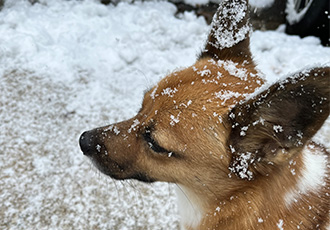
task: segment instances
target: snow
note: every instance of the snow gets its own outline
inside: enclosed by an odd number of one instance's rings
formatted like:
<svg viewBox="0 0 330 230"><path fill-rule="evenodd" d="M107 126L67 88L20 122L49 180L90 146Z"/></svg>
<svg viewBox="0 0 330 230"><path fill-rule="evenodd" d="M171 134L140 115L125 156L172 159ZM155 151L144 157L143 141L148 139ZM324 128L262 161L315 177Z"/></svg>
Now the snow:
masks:
<svg viewBox="0 0 330 230"><path fill-rule="evenodd" d="M285 12L286 14L286 18L287 20L291 25L300 21L304 15L305 15L312 3L312 1L309 1L305 7L301 10L299 12L297 11L295 6L297 3L296 4L294 0L288 0L286 6Z"/></svg>
<svg viewBox="0 0 330 230"><path fill-rule="evenodd" d="M244 0L236 0L232 1L228 0L224 0L220 2L221 10L217 12L214 16L212 21L212 25L216 25L211 30L213 35L215 39L214 43L210 42L208 43L218 49L230 48L242 41L250 34L251 29L249 23L246 21L242 26L241 24L246 17L248 3Z"/></svg>
<svg viewBox="0 0 330 230"><path fill-rule="evenodd" d="M163 90L161 93L163 95L167 95L168 97L172 97L174 96L177 91L178 93L178 89L176 88L173 89L169 87L164 89Z"/></svg>
<svg viewBox="0 0 330 230"><path fill-rule="evenodd" d="M81 153L78 144L78 138L83 131L129 118L136 114L141 104L144 90L152 86L173 69L193 64L198 53L202 48L209 30L203 18L197 18L192 12L175 17L175 6L166 2L120 3L116 6L104 6L95 1L75 1L43 0L31 6L27 1L20 0L7 2L0 14L0 160L0 229L178 229L179 223L174 187L165 183L156 183L151 185L135 182L118 182L101 175ZM276 31L268 32L255 31L251 36L251 49L260 70L264 72L270 83L285 75L306 67L330 64L330 48L321 47L319 39L312 37L301 39L297 36L288 36L283 33L283 27ZM326 139L330 134L330 124L329 119L315 140L329 144ZM179 115L174 114L174 124Z"/></svg>
<svg viewBox="0 0 330 230"><path fill-rule="evenodd" d="M280 125L275 125L274 124L273 129L276 133L283 132L283 127Z"/></svg>
<svg viewBox="0 0 330 230"><path fill-rule="evenodd" d="M252 162L253 163L252 153L248 152L247 153L243 153L238 156L237 157L235 160L233 165L229 167L229 169L232 173L236 173L239 177L239 178L243 179L252 180L253 178L253 173L249 170L249 166ZM230 148L233 154L236 151L231 145ZM240 136L244 136L246 134L244 134ZM231 174L229 174L229 177L231 177Z"/></svg>
<svg viewBox="0 0 330 230"><path fill-rule="evenodd" d="M282 219L281 218L277 224L278 229L280 230L284 230L283 226L283 222L284 223Z"/></svg>
<svg viewBox="0 0 330 230"><path fill-rule="evenodd" d="M179 117L181 113L180 111L176 116L172 115L170 115L170 125L173 126L178 123L179 123L180 120Z"/></svg>
<svg viewBox="0 0 330 230"><path fill-rule="evenodd" d="M134 132L138 127L138 126L140 123L141 122L137 119L135 119L130 127L127 132L130 133L131 133L132 129Z"/></svg>
<svg viewBox="0 0 330 230"><path fill-rule="evenodd" d="M206 4L210 2L209 0L184 0L184 3L194 6L199 5ZM211 1L214 2L218 2L222 0L214 0L216 1Z"/></svg>
<svg viewBox="0 0 330 230"><path fill-rule="evenodd" d="M226 101L234 97L237 98L241 97L243 95L238 92L234 92L229 90L223 90L223 89L218 92L213 93L215 94L215 98L217 98L221 99L222 103L220 104L224 105L226 102Z"/></svg>
<svg viewBox="0 0 330 230"><path fill-rule="evenodd" d="M239 64L232 62L234 61L229 60L227 61L219 60L217 64L220 66L221 66L231 75L239 78L243 81L247 81L247 70L244 68L240 68L236 66Z"/></svg>
<svg viewBox="0 0 330 230"><path fill-rule="evenodd" d="M274 3L275 0L249 0L249 3L252 7L257 8L266 8L271 7Z"/></svg>

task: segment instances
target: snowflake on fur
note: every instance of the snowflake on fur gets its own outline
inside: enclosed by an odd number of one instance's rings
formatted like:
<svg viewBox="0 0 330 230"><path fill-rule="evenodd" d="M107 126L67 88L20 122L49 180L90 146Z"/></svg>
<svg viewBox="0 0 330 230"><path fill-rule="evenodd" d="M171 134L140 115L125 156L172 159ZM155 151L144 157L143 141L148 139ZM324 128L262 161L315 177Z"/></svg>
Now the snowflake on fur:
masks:
<svg viewBox="0 0 330 230"><path fill-rule="evenodd" d="M241 153L237 156L235 158L232 165L228 168L231 172L236 174L239 178L243 179L252 180L253 178L253 174L249 169L249 165L253 162L252 153L248 152L246 153ZM233 152L233 148L231 147L232 152Z"/></svg>
<svg viewBox="0 0 330 230"><path fill-rule="evenodd" d="M247 1L230 0L225 0L220 3L220 7L223 9L218 12L220 13L215 14L213 18L212 25L218 25L216 26L212 26L212 30L211 32L215 39L214 43L209 43L219 49L228 48L232 47L245 39L249 34L251 30L250 26L247 20L244 24L244 21L247 15Z"/></svg>

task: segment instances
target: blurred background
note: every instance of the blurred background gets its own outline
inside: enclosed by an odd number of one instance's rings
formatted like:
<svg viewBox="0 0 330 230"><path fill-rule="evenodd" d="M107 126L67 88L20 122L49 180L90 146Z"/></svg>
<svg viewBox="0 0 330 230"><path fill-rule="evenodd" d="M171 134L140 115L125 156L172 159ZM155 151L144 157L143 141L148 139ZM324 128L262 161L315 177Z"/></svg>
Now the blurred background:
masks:
<svg viewBox="0 0 330 230"><path fill-rule="evenodd" d="M281 24L285 24L286 26L285 32L292 35L296 34L302 37L313 35L319 37L323 45L328 46L330 45L330 0L251 0L249 1L251 8L251 22L254 28L254 29L265 30L273 30L278 28ZM193 11L198 15L203 15L209 24L218 5L221 0L168 0L176 5L178 14L187 11ZM121 0L100 0L104 4L116 4Z"/></svg>

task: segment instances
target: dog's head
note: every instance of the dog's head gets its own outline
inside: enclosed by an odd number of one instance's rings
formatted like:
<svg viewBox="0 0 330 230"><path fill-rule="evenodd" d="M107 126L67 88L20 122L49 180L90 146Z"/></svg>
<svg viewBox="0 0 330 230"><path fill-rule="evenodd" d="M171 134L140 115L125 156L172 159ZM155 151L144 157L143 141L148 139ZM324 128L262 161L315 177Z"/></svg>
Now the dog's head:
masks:
<svg viewBox="0 0 330 230"><path fill-rule="evenodd" d="M329 82L330 68L315 69L295 75L270 87L258 94L254 92L264 84L263 80L255 69L249 47L249 27L246 1L223 1L214 18L211 30L205 48L195 64L185 69L173 72L144 94L142 107L136 116L126 121L84 132L80 138L80 145L84 154L89 157L99 170L115 179L135 179L146 182L163 181L181 184L196 190L204 190L205 186L224 185L222 191L229 190L237 181L250 180L256 177L271 173L274 167L290 160L317 131L329 114Z"/></svg>

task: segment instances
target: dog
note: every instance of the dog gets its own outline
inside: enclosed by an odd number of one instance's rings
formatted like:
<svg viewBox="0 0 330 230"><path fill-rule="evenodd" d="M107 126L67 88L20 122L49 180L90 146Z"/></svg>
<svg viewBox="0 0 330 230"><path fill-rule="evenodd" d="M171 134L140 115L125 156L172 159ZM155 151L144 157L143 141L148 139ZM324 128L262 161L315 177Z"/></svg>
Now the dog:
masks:
<svg viewBox="0 0 330 230"><path fill-rule="evenodd" d="M330 75L330 67L308 69L292 75L267 87L252 58L249 46L250 28L248 14L248 2L244 0L223 0L214 16L206 44L195 64L185 69L174 71L145 93L142 107L135 117L122 122L84 132L79 141L82 152L91 159L94 165L103 173L117 180L135 179L147 183L161 181L178 184L179 211L181 215L181 225L183 229L195 230L217 229L228 230L317 229L324 230L329 228L330 187L328 154L325 148L311 140L329 115Z"/></svg>

